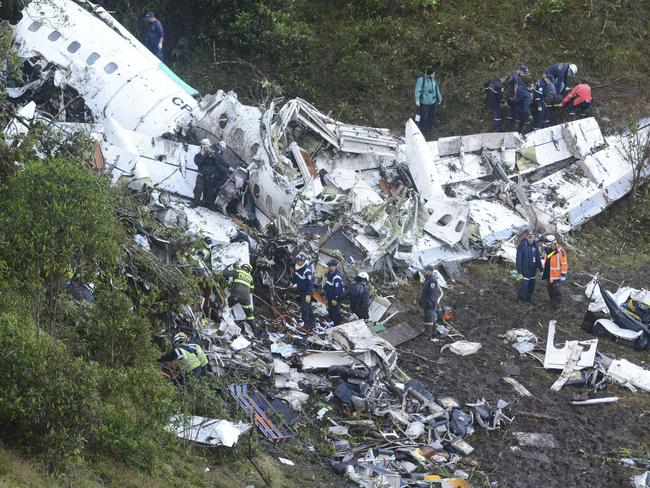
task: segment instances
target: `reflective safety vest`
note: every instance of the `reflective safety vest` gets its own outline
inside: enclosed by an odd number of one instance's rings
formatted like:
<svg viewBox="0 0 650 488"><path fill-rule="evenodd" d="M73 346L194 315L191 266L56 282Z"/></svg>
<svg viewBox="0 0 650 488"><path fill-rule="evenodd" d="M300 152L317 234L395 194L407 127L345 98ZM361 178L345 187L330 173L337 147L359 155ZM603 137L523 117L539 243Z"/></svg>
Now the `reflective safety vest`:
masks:
<svg viewBox="0 0 650 488"><path fill-rule="evenodd" d="M239 284L244 286L250 290L254 289L254 285L253 278L249 273L240 268L236 268L236 275L234 279L234 284Z"/></svg>
<svg viewBox="0 0 650 488"><path fill-rule="evenodd" d="M208 362L208 359L206 354L204 350L201 345L194 343L189 343L188 346L196 356L200 362L200 366L203 367L203 366L207 366Z"/></svg>
<svg viewBox="0 0 650 488"><path fill-rule="evenodd" d="M562 276L568 274L568 265L566 251L560 247L559 247L550 253L544 252L542 256L542 264L545 268L547 258L550 259L550 270L549 281L552 282L559 281Z"/></svg>
<svg viewBox="0 0 650 488"><path fill-rule="evenodd" d="M177 347L175 350L177 357L177 361L179 365L184 372L188 373L201 366L201 362L198 357L194 353L189 350L182 347Z"/></svg>

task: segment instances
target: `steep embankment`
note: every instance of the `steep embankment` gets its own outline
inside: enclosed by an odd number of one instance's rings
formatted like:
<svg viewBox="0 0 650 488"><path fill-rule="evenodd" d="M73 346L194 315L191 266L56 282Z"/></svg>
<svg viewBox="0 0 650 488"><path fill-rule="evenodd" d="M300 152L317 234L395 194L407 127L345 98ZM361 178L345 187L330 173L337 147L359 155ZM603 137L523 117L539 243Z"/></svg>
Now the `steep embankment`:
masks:
<svg viewBox="0 0 650 488"><path fill-rule="evenodd" d="M393 128L401 132L404 121L413 109L412 91L415 78L430 64L437 68L445 100L440 115L439 136L487 130L482 83L500 71L511 71L520 63L527 64L536 80L545 67L556 62L575 62L579 67L579 77L586 75L594 85L595 113L605 125L624 124L640 115L647 115L648 95L643 86L650 73L650 45L645 41L650 27L650 6L647 2L598 0L497 0L486 2L471 0L448 1L424 0L369 0L314 2L303 0L248 0L235 2L212 0L160 0L154 5L167 30L166 59L182 77L204 92L234 89L244 101L261 101L279 94L302 97L346 121ZM128 0L111 0L104 3L115 10L117 17L135 30L142 29L141 14Z"/></svg>

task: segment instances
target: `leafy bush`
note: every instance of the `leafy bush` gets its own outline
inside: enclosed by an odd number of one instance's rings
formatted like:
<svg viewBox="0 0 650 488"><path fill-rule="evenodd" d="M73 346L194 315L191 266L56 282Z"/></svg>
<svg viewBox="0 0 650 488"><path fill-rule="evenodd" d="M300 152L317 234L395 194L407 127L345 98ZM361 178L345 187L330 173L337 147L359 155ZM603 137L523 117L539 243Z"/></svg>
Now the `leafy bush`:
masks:
<svg viewBox="0 0 650 488"><path fill-rule="evenodd" d="M5 236L11 236L11 240L0 241L0 260L8 264L7 276L17 287L40 296L44 292L47 299L42 309L51 311L68 275L77 268L81 274L93 272L104 263L114 263L119 254L119 227L112 213L110 192L107 178L99 178L88 168L64 159L50 159L45 161L37 160L27 162L23 170L9 177L0 188L0 226Z"/></svg>
<svg viewBox="0 0 650 488"><path fill-rule="evenodd" d="M79 359L71 357L65 345L38 329L32 321L13 313L2 313L0 317L0 367L2 373L0 377L0 428L4 437L11 439L13 443L31 452L47 454L49 460L56 463L68 459L81 460L87 440L95 435L101 404L97 389L97 377L92 366Z"/></svg>

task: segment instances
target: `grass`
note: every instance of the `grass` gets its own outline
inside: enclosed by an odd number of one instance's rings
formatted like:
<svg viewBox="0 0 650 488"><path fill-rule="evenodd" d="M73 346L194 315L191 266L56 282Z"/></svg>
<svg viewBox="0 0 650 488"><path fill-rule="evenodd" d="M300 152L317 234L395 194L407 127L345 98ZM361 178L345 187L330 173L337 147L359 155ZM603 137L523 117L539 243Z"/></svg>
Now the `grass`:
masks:
<svg viewBox="0 0 650 488"><path fill-rule="evenodd" d="M422 68L431 64L436 66L445 101L439 112L438 136L484 131L490 125L484 103L483 82L502 71L510 72L522 62L529 66L535 80L550 63L571 61L579 65L579 77L588 76L594 89L595 104L594 111L608 129L620 127L644 114L649 99L644 84L650 72L650 46L644 41L650 10L650 3L629 1L611 2L604 0L564 2L560 12L544 14L542 8L530 24L524 26L521 19L541 1L515 0L440 2L438 8L405 8L398 0L322 3L297 0L273 7L300 36L290 36L283 31L274 31L273 23L266 27L273 39L254 48L237 45L241 39L227 38L222 31L202 30L201 37L206 42L171 63L180 75L203 92L234 89L243 101L253 103L262 99L261 83L270 81L286 95L306 98L324 111L346 121L403 130L403 124L414 109L413 85ZM188 47L195 47L194 40L187 42L184 32L176 32Z"/></svg>

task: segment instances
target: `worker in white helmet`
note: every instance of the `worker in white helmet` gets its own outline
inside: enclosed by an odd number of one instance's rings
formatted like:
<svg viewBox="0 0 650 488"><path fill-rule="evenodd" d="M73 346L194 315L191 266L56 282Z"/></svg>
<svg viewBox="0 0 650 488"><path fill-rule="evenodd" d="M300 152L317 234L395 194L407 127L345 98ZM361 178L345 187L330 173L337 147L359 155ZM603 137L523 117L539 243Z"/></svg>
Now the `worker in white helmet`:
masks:
<svg viewBox="0 0 650 488"><path fill-rule="evenodd" d="M201 149L199 153L195 155L194 161L198 170L196 181L193 193L195 203L210 207L214 204L219 189L226 181L230 173L233 171L221 154L222 152L222 147L218 145L213 145L208 138L200 140Z"/></svg>

